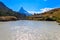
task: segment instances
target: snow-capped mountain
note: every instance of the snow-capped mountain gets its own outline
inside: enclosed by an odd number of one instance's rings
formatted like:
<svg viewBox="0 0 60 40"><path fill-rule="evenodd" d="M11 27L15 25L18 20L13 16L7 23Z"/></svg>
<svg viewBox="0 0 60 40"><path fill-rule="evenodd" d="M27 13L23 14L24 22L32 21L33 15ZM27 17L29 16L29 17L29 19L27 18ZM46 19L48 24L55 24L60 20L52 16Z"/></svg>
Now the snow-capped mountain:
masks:
<svg viewBox="0 0 60 40"><path fill-rule="evenodd" d="M24 9L22 6L19 11L20 13L25 15L28 16L33 15L29 13L25 10Z"/></svg>

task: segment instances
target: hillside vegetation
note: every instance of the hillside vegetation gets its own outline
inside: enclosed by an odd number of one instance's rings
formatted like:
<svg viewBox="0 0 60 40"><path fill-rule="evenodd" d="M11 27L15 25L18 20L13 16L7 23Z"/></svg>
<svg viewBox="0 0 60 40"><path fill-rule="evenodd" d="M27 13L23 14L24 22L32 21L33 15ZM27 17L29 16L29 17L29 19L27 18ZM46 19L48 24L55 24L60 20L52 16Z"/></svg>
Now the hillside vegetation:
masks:
<svg viewBox="0 0 60 40"><path fill-rule="evenodd" d="M27 17L27 19L32 20L36 20L47 21L55 21L60 22L60 8L55 8L57 9L53 9L49 11L43 13L37 14L35 14L32 16Z"/></svg>

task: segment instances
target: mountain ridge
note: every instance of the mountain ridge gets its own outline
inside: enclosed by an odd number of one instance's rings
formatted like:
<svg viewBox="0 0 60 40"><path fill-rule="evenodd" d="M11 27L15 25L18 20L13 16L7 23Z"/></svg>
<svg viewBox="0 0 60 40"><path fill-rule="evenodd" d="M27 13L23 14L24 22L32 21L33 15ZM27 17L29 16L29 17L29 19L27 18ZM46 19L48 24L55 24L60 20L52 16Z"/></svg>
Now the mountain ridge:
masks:
<svg viewBox="0 0 60 40"><path fill-rule="evenodd" d="M6 6L3 2L0 2L0 19L4 20L3 19L2 16L5 17L5 16L9 16L10 20L11 19L12 19L12 17L10 18L10 16L12 16L16 17L17 19L15 20L21 19L25 19L26 16L18 12L14 11Z"/></svg>
<svg viewBox="0 0 60 40"><path fill-rule="evenodd" d="M19 11L21 13L27 16L30 16L33 15L28 12L22 7L21 7Z"/></svg>

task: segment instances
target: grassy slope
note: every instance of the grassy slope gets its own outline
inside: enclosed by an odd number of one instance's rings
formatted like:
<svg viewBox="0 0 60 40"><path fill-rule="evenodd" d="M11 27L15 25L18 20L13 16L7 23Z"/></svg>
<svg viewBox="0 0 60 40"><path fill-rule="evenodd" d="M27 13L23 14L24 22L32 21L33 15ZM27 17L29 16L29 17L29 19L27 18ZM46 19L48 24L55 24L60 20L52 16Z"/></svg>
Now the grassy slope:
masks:
<svg viewBox="0 0 60 40"><path fill-rule="evenodd" d="M60 8L55 8L57 9L53 9L47 12L39 14L36 14L32 16L26 18L33 20L47 20L45 19L50 20L51 20L55 21L60 22Z"/></svg>

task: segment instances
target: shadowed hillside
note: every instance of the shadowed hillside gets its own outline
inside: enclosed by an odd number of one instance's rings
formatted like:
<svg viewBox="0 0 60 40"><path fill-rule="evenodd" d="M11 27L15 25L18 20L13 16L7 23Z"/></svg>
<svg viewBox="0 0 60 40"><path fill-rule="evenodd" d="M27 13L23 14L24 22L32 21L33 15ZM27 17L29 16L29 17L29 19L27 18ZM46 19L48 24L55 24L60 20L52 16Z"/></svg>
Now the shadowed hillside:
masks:
<svg viewBox="0 0 60 40"><path fill-rule="evenodd" d="M10 16L12 16L14 17L12 18L18 18L14 20L21 19L25 19L26 16L18 12L16 12L12 10L6 6L1 2L0 1L0 20L3 20L3 18L1 18L3 15L3 17L7 16L7 20ZM12 17L11 18L10 18L11 20ZM8 18L8 16L9 16L9 17Z"/></svg>

